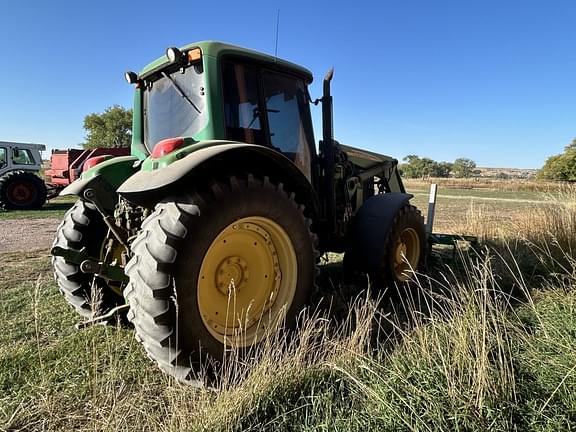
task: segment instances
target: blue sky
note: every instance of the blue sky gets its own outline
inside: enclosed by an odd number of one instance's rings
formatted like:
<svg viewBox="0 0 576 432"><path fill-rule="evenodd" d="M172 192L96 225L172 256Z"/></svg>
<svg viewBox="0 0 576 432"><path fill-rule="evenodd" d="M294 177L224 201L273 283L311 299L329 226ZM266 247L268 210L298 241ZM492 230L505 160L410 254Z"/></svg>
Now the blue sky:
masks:
<svg viewBox="0 0 576 432"><path fill-rule="evenodd" d="M499 0L467 1L429 0L330 2L273 1L221 2L176 1L160 2L5 0L2 5L0 33L1 63L0 140L46 143L50 148L69 148L84 141L83 116L115 104L131 106L133 89L124 82L123 72L137 69L164 53L166 47L207 39L221 40L273 54L277 9L280 9L279 56L308 67L316 77L311 89L312 97L320 96L322 76L334 65L335 135L341 142L402 158L410 153L448 161L468 156L480 166L536 168L576 137L576 1ZM315 118L317 140L321 134L318 109Z"/></svg>

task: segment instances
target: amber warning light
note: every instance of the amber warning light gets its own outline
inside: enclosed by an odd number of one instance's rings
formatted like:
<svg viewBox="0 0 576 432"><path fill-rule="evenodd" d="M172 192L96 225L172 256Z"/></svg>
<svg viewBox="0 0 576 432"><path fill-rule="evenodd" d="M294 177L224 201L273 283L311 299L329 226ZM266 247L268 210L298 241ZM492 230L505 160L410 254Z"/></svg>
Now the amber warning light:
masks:
<svg viewBox="0 0 576 432"><path fill-rule="evenodd" d="M200 60L202 55L201 50L200 48L195 48L187 52L188 61L192 63Z"/></svg>

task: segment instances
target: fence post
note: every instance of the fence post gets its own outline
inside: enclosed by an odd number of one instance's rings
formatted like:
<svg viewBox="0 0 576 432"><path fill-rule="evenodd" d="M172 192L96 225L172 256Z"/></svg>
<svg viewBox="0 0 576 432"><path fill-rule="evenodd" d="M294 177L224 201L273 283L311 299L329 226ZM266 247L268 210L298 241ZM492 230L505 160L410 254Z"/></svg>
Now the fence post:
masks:
<svg viewBox="0 0 576 432"><path fill-rule="evenodd" d="M426 231L429 234L431 234L433 229L434 217L436 200L437 192L437 184L434 183L430 185L430 189L428 209Z"/></svg>

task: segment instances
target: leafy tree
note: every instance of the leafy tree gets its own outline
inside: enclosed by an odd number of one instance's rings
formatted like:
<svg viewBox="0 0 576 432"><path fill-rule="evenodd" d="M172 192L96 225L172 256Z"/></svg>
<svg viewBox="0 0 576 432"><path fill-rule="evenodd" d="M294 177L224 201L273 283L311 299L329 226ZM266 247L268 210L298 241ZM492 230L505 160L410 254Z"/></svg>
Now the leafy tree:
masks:
<svg viewBox="0 0 576 432"><path fill-rule="evenodd" d="M571 143L566 146L565 147L565 152L567 152L571 150L576 150L576 138L574 138L571 142Z"/></svg>
<svg viewBox="0 0 576 432"><path fill-rule="evenodd" d="M403 176L409 178L441 177L448 177L453 165L447 162L437 162L429 158L424 157L422 158L416 155L408 155L402 160L405 162L400 168Z"/></svg>
<svg viewBox="0 0 576 432"><path fill-rule="evenodd" d="M473 160L466 158L457 158L454 162L452 171L455 177L460 178L467 178L473 176L475 173L476 164Z"/></svg>
<svg viewBox="0 0 576 432"><path fill-rule="evenodd" d="M550 156L546 161L543 167L538 173L538 178L543 179L565 181L576 181L576 140L573 140L571 144L565 147L565 151L561 154Z"/></svg>
<svg viewBox="0 0 576 432"><path fill-rule="evenodd" d="M450 176L450 174L453 169L453 163L447 162L436 162L436 164L433 172L432 175L434 177L446 178Z"/></svg>
<svg viewBox="0 0 576 432"><path fill-rule="evenodd" d="M84 128L87 132L86 141L83 145L84 148L109 147L110 148L125 147L129 147L131 142L132 113L132 109L126 109L118 105L109 107L102 113L92 113L85 116L84 121Z"/></svg>

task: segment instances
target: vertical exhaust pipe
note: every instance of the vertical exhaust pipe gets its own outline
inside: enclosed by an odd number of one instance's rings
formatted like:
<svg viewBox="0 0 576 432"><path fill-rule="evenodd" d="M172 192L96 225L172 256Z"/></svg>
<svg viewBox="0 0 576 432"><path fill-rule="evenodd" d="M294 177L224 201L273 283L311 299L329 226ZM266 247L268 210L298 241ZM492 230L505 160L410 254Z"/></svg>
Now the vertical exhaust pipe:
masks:
<svg viewBox="0 0 576 432"><path fill-rule="evenodd" d="M333 125L333 102L330 89L330 84L335 70L331 68L324 77L323 86L322 109L323 138L321 144L321 150L323 162L323 194L325 206L324 210L329 232L333 233L336 225L335 214L334 168L334 152Z"/></svg>

